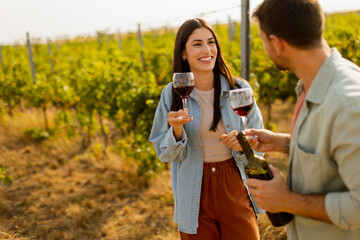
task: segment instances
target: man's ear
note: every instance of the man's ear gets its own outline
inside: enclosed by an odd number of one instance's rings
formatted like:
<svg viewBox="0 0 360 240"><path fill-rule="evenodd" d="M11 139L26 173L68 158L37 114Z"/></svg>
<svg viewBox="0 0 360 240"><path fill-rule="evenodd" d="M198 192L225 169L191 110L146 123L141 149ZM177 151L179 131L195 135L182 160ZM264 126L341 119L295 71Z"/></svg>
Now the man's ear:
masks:
<svg viewBox="0 0 360 240"><path fill-rule="evenodd" d="M271 35L270 34L269 39L273 46L275 50L278 55L282 54L282 53L284 50L285 44L284 46L284 41L283 39L278 37L275 35Z"/></svg>

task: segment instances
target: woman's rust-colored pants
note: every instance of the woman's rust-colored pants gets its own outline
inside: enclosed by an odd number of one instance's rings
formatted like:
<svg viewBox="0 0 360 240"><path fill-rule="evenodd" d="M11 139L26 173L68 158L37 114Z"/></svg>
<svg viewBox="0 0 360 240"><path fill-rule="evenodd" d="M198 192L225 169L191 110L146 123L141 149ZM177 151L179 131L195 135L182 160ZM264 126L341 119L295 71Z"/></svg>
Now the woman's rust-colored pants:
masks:
<svg viewBox="0 0 360 240"><path fill-rule="evenodd" d="M258 225L252 206L245 187L241 179L240 173L233 158L225 161L212 163L204 163L204 168L201 193L199 219L198 223L197 234L188 234L180 232L181 240L260 240Z"/></svg>

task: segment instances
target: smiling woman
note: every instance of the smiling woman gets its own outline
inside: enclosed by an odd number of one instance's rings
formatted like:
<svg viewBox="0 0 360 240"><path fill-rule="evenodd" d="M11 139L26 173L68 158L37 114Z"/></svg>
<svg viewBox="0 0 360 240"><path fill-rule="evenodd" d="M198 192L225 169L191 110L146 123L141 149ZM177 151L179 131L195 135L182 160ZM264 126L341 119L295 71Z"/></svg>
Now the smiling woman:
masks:
<svg viewBox="0 0 360 240"><path fill-rule="evenodd" d="M236 134L244 129L239 116L231 109L226 93L231 89L251 87L246 81L232 76L223 58L221 48L213 28L203 19L195 18L187 21L181 25L176 35L173 62L173 72L192 72L195 78L195 88L188 98L188 109L183 110L180 97L175 93L172 83L168 84L162 92L160 101L155 114L150 140L154 145L159 159L164 162L171 162L173 191L175 202L174 218L182 239L219 239L229 240L233 239L254 240L259 239L259 232L256 219L255 207L252 202L243 182L246 178L242 158L241 148L236 139ZM253 128L263 128L262 117L259 109L255 104L249 115L249 125Z"/></svg>

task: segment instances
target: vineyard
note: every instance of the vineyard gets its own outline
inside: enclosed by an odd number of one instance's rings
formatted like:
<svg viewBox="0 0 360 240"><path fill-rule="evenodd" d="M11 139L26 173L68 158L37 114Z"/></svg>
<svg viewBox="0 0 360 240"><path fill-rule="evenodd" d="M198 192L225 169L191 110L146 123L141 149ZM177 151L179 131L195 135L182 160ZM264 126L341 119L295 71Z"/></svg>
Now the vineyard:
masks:
<svg viewBox="0 0 360 240"><path fill-rule="evenodd" d="M31 49L35 72L30 71L29 50L26 45L0 46L0 111L1 135L11 137L9 133L4 133L7 124L14 124L22 133L16 132L18 138L24 136L22 152L28 145L47 148L58 140L69 146L79 146L70 154L59 157L61 150L48 155L57 160L41 163L56 169L61 168L63 164L74 159L80 162L80 167L89 169L101 175L110 172L105 178L109 185L94 191L100 194L104 191L109 193L117 187L134 185L133 190L141 189L146 199L156 196L159 210L163 203L171 216L163 216L159 213L152 212L152 217L171 221L172 195L168 192L166 196L146 190L146 187L160 178L169 181L168 166L158 160L154 149L148 141L154 114L162 89L172 78L172 56L176 30L165 28L141 33L141 41L138 33L114 34L99 32L96 37L88 37L84 36L69 40L43 43L38 39L31 39ZM277 70L263 49L257 26L253 25L251 29L251 76L250 81L266 121L266 127L274 130L283 128L277 125L276 114L272 110L276 101L291 104L295 100L294 89L298 80L294 74ZM331 47L336 47L344 57L360 66L360 14L357 12L327 15L325 37ZM240 27L238 22L234 26L226 25L213 25L218 36L224 55L233 75L240 76L241 65L240 58ZM0 160L0 187L7 187L0 191L5 193L17 180L17 174L13 173L16 160L15 156ZM99 211L107 211L95 207L96 194L89 193L87 205L92 218L98 220L104 217ZM61 231L48 235L43 239L63 239L69 226L65 226ZM67 239L99 239L99 235L87 235L83 232ZM109 164L109 159L125 159L126 165ZM12 226L10 222L5 230L14 232L22 228L16 224ZM9 207L0 202L0 213L7 215ZM18 118L24 120L30 114L32 125L24 122L15 124ZM90 222L76 226L83 231L92 227ZM33 226L22 233L25 235L34 235ZM93 186L95 179L88 182L81 182L81 186ZM87 151L91 156L89 163L82 154ZM155 227L149 227L149 233L162 223L155 221ZM145 239L139 232L134 239ZM121 198L125 193L118 192L116 197ZM132 169L124 172L122 165ZM37 208L33 207L29 214L35 213ZM174 229L174 225L165 225L169 229ZM134 193L133 198L139 197L140 193ZM75 191L72 185L68 191ZM165 186L171 192L170 185ZM24 214L18 211L17 216ZM8 141L3 138L2 143ZM87 172L82 170L78 174ZM127 177L121 181L120 177ZM116 171L122 172L121 176ZM11 149L17 149L14 145Z"/></svg>

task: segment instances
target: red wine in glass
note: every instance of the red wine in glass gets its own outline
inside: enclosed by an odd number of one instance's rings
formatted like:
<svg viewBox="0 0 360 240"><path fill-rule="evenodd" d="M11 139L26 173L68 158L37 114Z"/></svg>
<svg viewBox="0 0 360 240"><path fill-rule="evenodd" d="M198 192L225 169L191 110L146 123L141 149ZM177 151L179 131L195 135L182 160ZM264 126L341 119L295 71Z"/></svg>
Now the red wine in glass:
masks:
<svg viewBox="0 0 360 240"><path fill-rule="evenodd" d="M185 86L183 87L174 87L175 92L179 95L181 99L187 98L193 90L194 88L194 86Z"/></svg>
<svg viewBox="0 0 360 240"><path fill-rule="evenodd" d="M182 72L180 73L174 73L173 76L172 82L174 90L180 97L182 99L183 107L184 110L187 109L186 102L187 97L188 97L193 90L194 88L194 76L192 72ZM190 116L188 117L182 117L185 118L191 118Z"/></svg>
<svg viewBox="0 0 360 240"><path fill-rule="evenodd" d="M247 116L251 110L253 106L253 102L252 104L247 105L232 109L240 116L244 116L247 117Z"/></svg>

